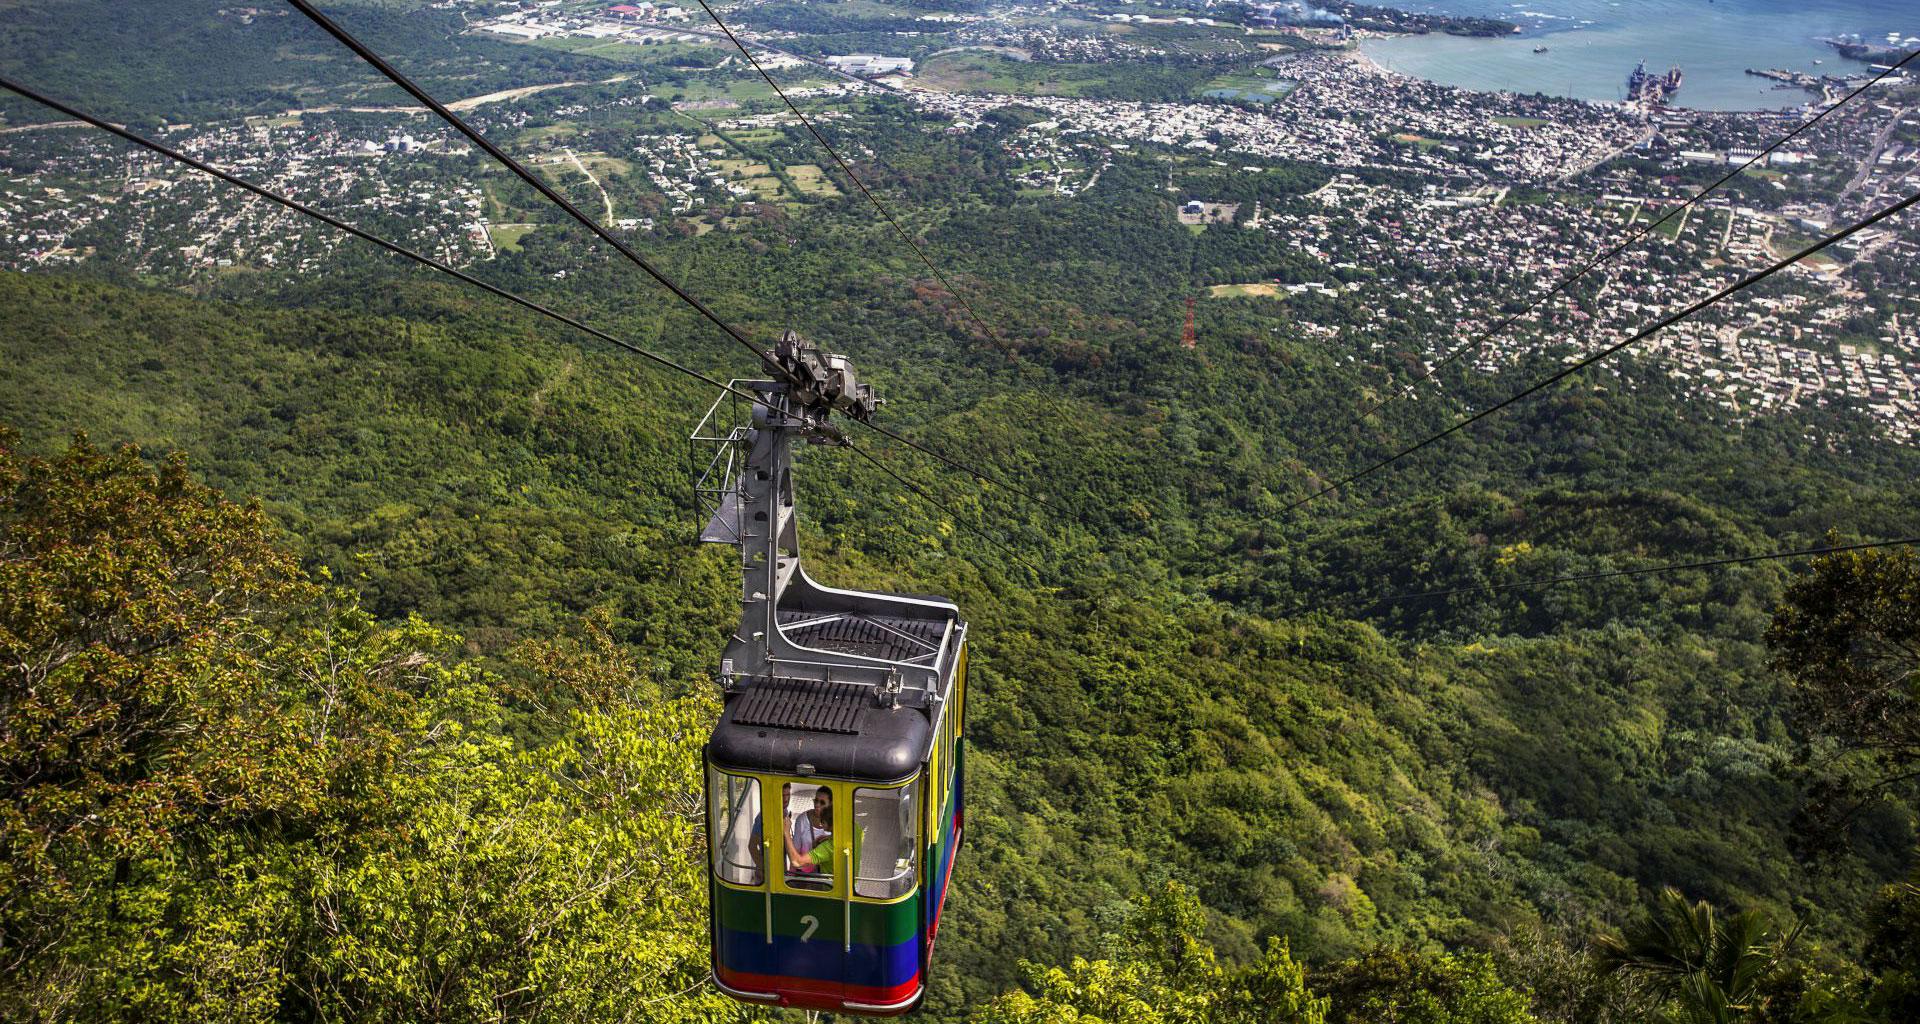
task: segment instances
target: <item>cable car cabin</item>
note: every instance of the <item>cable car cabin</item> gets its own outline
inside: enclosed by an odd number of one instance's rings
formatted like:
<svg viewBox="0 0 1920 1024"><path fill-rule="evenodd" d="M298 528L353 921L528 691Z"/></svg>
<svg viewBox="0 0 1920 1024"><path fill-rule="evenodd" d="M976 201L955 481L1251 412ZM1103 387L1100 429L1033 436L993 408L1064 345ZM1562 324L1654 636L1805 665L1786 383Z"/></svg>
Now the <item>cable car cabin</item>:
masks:
<svg viewBox="0 0 1920 1024"><path fill-rule="evenodd" d="M875 401L840 359L804 346L789 332L777 353L791 381L733 383L755 395L749 424L722 429L718 400L691 439L710 454L694 488L698 504L710 516L702 539L740 545L743 571L742 619L720 663L725 707L706 748L713 975L720 989L743 1001L867 1015L904 1014L921 1001L963 821L964 719L967 627L954 603L935 597L867 593L822 586L805 575L796 546L789 443L797 437L829 445L840 436L826 423L829 410L869 416Z"/></svg>
<svg viewBox="0 0 1920 1024"><path fill-rule="evenodd" d="M715 979L738 999L874 1015L902 1013L919 1004L962 824L964 629L952 604L930 602L887 608L885 595L849 595L853 603L880 607L866 614L782 612L783 626L811 641L898 662L926 654L943 664L941 699L927 707L880 705L858 685L814 679L776 678L747 687L730 698L707 749Z"/></svg>

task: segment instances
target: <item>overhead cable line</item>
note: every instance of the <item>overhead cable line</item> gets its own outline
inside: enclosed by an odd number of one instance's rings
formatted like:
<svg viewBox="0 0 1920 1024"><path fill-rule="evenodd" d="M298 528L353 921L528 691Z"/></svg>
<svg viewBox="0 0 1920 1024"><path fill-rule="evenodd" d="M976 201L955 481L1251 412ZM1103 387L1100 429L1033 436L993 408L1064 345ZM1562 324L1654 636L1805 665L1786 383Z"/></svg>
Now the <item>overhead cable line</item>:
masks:
<svg viewBox="0 0 1920 1024"><path fill-rule="evenodd" d="M1668 315L1625 339L1578 360L1521 391L1430 436L1304 497L1282 509L1282 513L1294 510L1326 494L1366 477L1568 377L1654 334L1766 279L1794 264L1920 203L1920 193L1916 193L1835 233L1676 312Z"/></svg>
<svg viewBox="0 0 1920 1024"><path fill-rule="evenodd" d="M54 99L0 75L0 87L153 152L315 220L369 242L385 250L454 277L470 285L666 367L746 399L758 400L757 396L731 387L711 376L612 335L541 304L477 278L458 269L341 220L298 201L238 177L198 159Z"/></svg>
<svg viewBox="0 0 1920 1024"><path fill-rule="evenodd" d="M306 0L287 0L297 10L426 107L604 241L745 348L770 369L792 382L794 376L765 350L583 211L516 159L502 150L459 116Z"/></svg>
<svg viewBox="0 0 1920 1024"><path fill-rule="evenodd" d="M0 76L0 87L132 143L322 223L369 242L385 250L447 274L487 292L751 402L763 401L763 397L744 391L511 292L320 211L291 198L258 185L119 126L41 94L34 89ZM1005 543L957 514L947 505L846 439L844 445L967 529L995 545L1034 575L1037 582L1043 574ZM884 434L908 446L914 443L883 430Z"/></svg>
<svg viewBox="0 0 1920 1024"><path fill-rule="evenodd" d="M286 1L375 69L427 107L584 226L610 244L677 297L686 302L756 356L767 367L790 382L799 383L795 377L771 355L705 305L551 187L545 181L487 139L465 121L306 0ZM864 420L855 421L983 481L992 482L1056 512L1072 514L1018 486L961 463Z"/></svg>
<svg viewBox="0 0 1920 1024"><path fill-rule="evenodd" d="M889 429L866 421L864 425L885 437L936 460L954 470L968 475L980 482L1008 486L1016 492L1053 511L1068 515L1074 514L1051 503L1033 496L1017 488L1013 488L969 466Z"/></svg>
<svg viewBox="0 0 1920 1024"><path fill-rule="evenodd" d="M1563 291L1591 271L1612 259L1770 155L1780 147L1811 129L1831 113L1898 71L1908 63L1920 57L1920 50L1916 50L1814 115L1724 175L1630 236L1587 262L1532 300L1521 310L1504 318L1444 355L1419 375L1362 411L1351 422L1357 426L1392 402L1412 395L1419 385L1462 356L1477 349ZM1301 458L1309 457L1324 449L1327 442L1323 441Z"/></svg>
<svg viewBox="0 0 1920 1024"><path fill-rule="evenodd" d="M891 211L869 188L808 117L797 106L778 83L706 0L697 0L704 11L775 92L826 153L830 155L850 181L875 208L903 241L984 332L997 339L1003 336L977 312L970 302L905 229ZM978 479L993 482L969 467L959 464L938 452L870 423L870 427L896 441ZM1064 511L1042 500L1043 505L1055 511Z"/></svg>
<svg viewBox="0 0 1920 1024"><path fill-rule="evenodd" d="M950 507L921 487L886 465L872 454L848 439L843 439L844 446L873 465L901 485L909 489L937 509L953 518L959 525L995 546L1031 573L1036 583L1042 582L1043 577L1039 570L1021 556L1008 544L989 533L984 528L961 517Z"/></svg>
<svg viewBox="0 0 1920 1024"><path fill-rule="evenodd" d="M1888 547L1920 545L1920 536L1899 539L1843 545L1808 548L1790 551L1671 564L1633 569L1604 571L1492 585L1462 587L1431 591L1400 594L1378 599L1374 602L1379 604L1471 594L1480 594L1610 578L1627 577L1706 568Z"/></svg>
<svg viewBox="0 0 1920 1024"><path fill-rule="evenodd" d="M775 80L706 0L696 0L714 23L756 70L824 150L831 156L852 183L892 227L894 231L982 329L990 336L997 339L1001 337L977 312L969 301L951 282L889 210L860 178Z"/></svg>

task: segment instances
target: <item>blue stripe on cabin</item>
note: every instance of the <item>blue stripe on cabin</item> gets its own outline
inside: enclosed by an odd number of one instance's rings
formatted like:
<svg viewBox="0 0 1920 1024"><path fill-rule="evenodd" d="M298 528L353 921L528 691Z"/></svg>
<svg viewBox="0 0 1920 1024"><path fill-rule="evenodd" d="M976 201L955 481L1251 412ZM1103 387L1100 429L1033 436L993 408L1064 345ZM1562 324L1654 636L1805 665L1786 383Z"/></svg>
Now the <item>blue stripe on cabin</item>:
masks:
<svg viewBox="0 0 1920 1024"><path fill-rule="evenodd" d="M918 938L886 946L855 943L845 953L839 940L815 938L804 942L796 937L776 934L770 944L763 933L721 928L719 932L719 961L731 970L754 974L812 979L875 987L892 987L913 981L919 973Z"/></svg>

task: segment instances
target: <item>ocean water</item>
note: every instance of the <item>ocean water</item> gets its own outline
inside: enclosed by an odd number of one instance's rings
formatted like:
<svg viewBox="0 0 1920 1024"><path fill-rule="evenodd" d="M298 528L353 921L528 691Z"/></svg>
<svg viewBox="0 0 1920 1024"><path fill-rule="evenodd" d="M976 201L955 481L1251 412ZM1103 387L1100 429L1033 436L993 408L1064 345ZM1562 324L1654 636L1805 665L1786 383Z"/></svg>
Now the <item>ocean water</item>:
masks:
<svg viewBox="0 0 1920 1024"><path fill-rule="evenodd" d="M1780 109L1797 106L1815 95L1796 88L1775 90L1771 81L1744 74L1746 68L1782 68L1816 74L1860 72L1868 66L1842 58L1819 38L1855 32L1871 42L1883 42L1888 33L1920 37L1920 0L1526 0L1404 0L1393 5L1409 10L1500 18L1523 26L1523 33L1499 39L1470 39L1439 34L1363 41L1361 50L1382 66L1409 75L1474 90L1540 93L1594 100L1623 99L1627 75L1641 59L1656 72L1678 64L1685 73L1684 86L1672 101L1676 106L1720 110ZM1548 53L1531 52L1544 44Z"/></svg>

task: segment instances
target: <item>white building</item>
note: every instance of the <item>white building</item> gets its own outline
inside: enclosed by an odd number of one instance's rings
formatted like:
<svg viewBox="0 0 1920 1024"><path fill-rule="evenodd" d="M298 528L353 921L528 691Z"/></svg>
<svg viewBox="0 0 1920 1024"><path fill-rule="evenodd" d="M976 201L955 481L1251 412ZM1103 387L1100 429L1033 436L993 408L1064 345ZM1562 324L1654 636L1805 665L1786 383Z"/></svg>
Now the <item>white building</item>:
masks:
<svg viewBox="0 0 1920 1024"><path fill-rule="evenodd" d="M909 58L890 57L875 55L857 55L831 56L826 58L827 63L839 70L859 76L868 77L901 72L911 72L914 62Z"/></svg>

